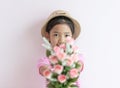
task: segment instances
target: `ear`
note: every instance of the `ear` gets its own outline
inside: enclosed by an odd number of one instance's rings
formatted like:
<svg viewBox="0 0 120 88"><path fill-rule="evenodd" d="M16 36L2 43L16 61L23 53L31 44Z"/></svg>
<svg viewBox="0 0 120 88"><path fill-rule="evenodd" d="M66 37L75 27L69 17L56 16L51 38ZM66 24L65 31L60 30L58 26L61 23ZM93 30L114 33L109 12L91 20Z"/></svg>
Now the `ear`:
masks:
<svg viewBox="0 0 120 88"><path fill-rule="evenodd" d="M45 35L48 40L49 42L50 40L50 35L47 31Z"/></svg>

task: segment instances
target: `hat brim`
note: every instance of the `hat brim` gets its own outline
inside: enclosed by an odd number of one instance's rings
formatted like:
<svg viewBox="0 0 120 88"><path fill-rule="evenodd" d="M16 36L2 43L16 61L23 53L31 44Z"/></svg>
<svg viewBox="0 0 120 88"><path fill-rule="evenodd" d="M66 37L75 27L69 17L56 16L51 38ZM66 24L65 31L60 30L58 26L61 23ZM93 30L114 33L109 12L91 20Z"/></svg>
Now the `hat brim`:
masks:
<svg viewBox="0 0 120 88"><path fill-rule="evenodd" d="M42 37L46 37L46 27L49 21L54 18L59 16L63 16L68 18L71 19L74 24L74 29L75 27L73 37L75 39L80 35L81 29L79 22L73 18L68 14L62 13L64 14L57 14L53 15L53 14L49 16L49 17L41 29L41 31Z"/></svg>

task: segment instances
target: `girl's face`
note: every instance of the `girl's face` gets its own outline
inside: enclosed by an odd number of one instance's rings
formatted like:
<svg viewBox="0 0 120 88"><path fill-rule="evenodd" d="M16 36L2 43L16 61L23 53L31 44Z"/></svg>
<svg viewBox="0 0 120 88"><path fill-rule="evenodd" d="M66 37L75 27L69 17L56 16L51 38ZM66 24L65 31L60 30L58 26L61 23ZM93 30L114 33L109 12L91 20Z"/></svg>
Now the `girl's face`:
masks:
<svg viewBox="0 0 120 88"><path fill-rule="evenodd" d="M66 24L58 24L53 27L48 35L48 38L52 46L53 47L57 45L58 47L61 43L62 44L66 43L66 38L69 37L67 36L72 37L72 33L70 27Z"/></svg>

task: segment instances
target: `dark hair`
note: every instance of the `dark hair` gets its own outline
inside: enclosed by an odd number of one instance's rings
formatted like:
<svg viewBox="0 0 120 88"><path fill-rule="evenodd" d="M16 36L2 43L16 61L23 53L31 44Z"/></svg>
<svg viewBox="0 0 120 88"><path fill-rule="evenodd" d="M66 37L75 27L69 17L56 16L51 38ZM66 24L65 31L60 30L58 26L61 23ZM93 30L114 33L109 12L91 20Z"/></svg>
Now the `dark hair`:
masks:
<svg viewBox="0 0 120 88"><path fill-rule="evenodd" d="M47 24L46 28L46 32L50 33L51 30L55 25L60 24L67 24L70 28L73 35L74 33L74 23L72 22L73 21L68 18L64 16L59 16L57 17L56 17L50 20Z"/></svg>

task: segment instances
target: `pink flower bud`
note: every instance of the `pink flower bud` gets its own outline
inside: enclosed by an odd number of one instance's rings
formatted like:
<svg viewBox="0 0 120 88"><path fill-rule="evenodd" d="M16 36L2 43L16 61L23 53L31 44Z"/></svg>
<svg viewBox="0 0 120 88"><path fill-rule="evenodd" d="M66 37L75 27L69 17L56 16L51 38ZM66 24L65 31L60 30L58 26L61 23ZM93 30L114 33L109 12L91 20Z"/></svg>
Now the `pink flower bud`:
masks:
<svg viewBox="0 0 120 88"><path fill-rule="evenodd" d="M62 66L58 64L56 65L54 65L54 72L58 74L62 74L61 73L63 70L63 66Z"/></svg>
<svg viewBox="0 0 120 88"><path fill-rule="evenodd" d="M56 54L59 60L61 61L65 60L66 54L67 53L61 52Z"/></svg>
<svg viewBox="0 0 120 88"><path fill-rule="evenodd" d="M78 77L79 73L78 75L78 69L72 68L74 69L71 69L69 73L70 77L70 78L74 78Z"/></svg>
<svg viewBox="0 0 120 88"><path fill-rule="evenodd" d="M56 56L50 56L49 59L52 64L54 64L58 63L58 60Z"/></svg>
<svg viewBox="0 0 120 88"><path fill-rule="evenodd" d="M64 83L66 80L66 76L64 75L60 75L58 76L58 80L60 83Z"/></svg>
<svg viewBox="0 0 120 88"><path fill-rule="evenodd" d="M56 54L60 52L61 49L59 48L61 47L55 46L53 49Z"/></svg>
<svg viewBox="0 0 120 88"><path fill-rule="evenodd" d="M73 60L71 59L66 59L66 61L65 61L67 66L69 66L73 65Z"/></svg>
<svg viewBox="0 0 120 88"><path fill-rule="evenodd" d="M51 71L47 69L48 70L46 70L43 72L43 76L49 79L50 79L52 75Z"/></svg>
<svg viewBox="0 0 120 88"><path fill-rule="evenodd" d="M59 47L63 49L64 51L66 47L66 45L65 44L61 44Z"/></svg>
<svg viewBox="0 0 120 88"><path fill-rule="evenodd" d="M78 62L79 58L77 54L73 54L72 56L71 54L70 60L71 58L74 62Z"/></svg>

